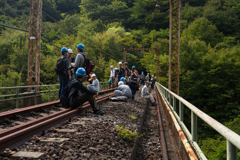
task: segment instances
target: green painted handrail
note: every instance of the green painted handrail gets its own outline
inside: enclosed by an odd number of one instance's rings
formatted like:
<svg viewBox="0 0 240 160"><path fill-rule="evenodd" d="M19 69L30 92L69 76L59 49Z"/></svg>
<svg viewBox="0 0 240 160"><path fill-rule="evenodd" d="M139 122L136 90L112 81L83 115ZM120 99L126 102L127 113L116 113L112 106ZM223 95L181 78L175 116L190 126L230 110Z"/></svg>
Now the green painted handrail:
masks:
<svg viewBox="0 0 240 160"><path fill-rule="evenodd" d="M162 98L165 100L170 107L174 113L175 116L179 121L183 130L187 130L186 135L191 139L188 139L194 143L191 143L197 145L197 119L198 117L202 119L202 120L227 139L227 160L237 160L238 149L240 149L240 136L233 131L228 128L199 109L181 97L171 91L162 85L158 83L156 83L157 88L158 88L161 93ZM185 108L186 107L191 110L191 135L187 128L183 122L184 115L183 112L183 108ZM174 102L177 98L179 101L179 115L176 111L175 106L172 106L172 103L170 99L172 99L172 97ZM201 155L205 157L201 157L202 159L206 159L205 155ZM198 144L196 147L199 148Z"/></svg>

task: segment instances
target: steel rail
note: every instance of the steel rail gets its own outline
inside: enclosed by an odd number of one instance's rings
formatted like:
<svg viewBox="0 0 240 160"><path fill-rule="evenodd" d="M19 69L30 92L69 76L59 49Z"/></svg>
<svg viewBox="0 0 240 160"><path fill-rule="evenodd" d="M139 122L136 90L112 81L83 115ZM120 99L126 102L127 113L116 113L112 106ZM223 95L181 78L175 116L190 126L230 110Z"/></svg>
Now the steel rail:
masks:
<svg viewBox="0 0 240 160"><path fill-rule="evenodd" d="M0 138L0 152L7 148L13 148L18 145L31 138L31 136L38 134L44 133L49 129L54 126L58 125L67 120L73 117L78 115L79 113L80 112L91 109L90 108L90 104L87 102L88 103L84 103L84 105L72 110L67 108L65 113L62 113L65 111L60 111L61 113L59 114L56 113L55 116L51 117L46 117L45 120L43 120L39 118L40 120L34 122L33 121L31 126L29 126L29 122L26 126L26 128L22 125L20 130L16 130L16 128L15 127L15 132L8 134ZM110 96L114 96L114 93L107 95L99 98L96 100L98 104L103 102L107 100Z"/></svg>
<svg viewBox="0 0 240 160"><path fill-rule="evenodd" d="M6 119L6 118L10 118L16 116L14 115L19 115L24 116L31 113L32 112L39 111L43 109L46 109L52 107L57 104L59 104L60 101L58 100L56 101L46 103L33 106L13 110L0 113L0 121L2 121ZM112 88L114 89L110 89L98 92L99 95L101 95L112 91L116 89L117 88Z"/></svg>
<svg viewBox="0 0 240 160"><path fill-rule="evenodd" d="M160 100L159 102L157 97L156 99L156 103L158 104L157 107L158 118L159 128L160 136L162 151L163 156L163 160L168 160L167 144L165 140L165 136L164 132L163 127L162 119L160 111L160 105L162 106L161 102ZM155 91L156 97L160 96L158 95L160 94L156 92L158 92L156 88L155 87Z"/></svg>
<svg viewBox="0 0 240 160"><path fill-rule="evenodd" d="M190 159L191 160L198 160L198 158L194 151L193 147L192 147L190 142L189 142L180 126L180 125L174 115L171 109L168 105L164 98L162 97L160 89L157 86L157 90L160 96L159 96L161 101L162 101L161 103L165 106L172 120L173 124L174 125L185 148L187 152Z"/></svg>

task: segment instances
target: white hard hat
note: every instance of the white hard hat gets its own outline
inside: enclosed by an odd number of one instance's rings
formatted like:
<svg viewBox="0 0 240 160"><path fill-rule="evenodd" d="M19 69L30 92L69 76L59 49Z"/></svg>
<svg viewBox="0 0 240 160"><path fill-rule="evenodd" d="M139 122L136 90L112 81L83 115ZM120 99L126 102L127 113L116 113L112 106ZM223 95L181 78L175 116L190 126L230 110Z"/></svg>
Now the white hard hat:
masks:
<svg viewBox="0 0 240 160"><path fill-rule="evenodd" d="M112 64L110 67L111 68L113 68Z"/></svg>
<svg viewBox="0 0 240 160"><path fill-rule="evenodd" d="M118 68L115 68L116 71Z"/></svg>
<svg viewBox="0 0 240 160"><path fill-rule="evenodd" d="M92 77L96 77L96 74L92 74Z"/></svg>
<svg viewBox="0 0 240 160"><path fill-rule="evenodd" d="M68 49L68 51L69 53L73 53L72 49Z"/></svg>
<svg viewBox="0 0 240 160"><path fill-rule="evenodd" d="M122 62L119 62L119 65L122 65Z"/></svg>
<svg viewBox="0 0 240 160"><path fill-rule="evenodd" d="M118 84L118 86L125 84L121 81L119 81Z"/></svg>

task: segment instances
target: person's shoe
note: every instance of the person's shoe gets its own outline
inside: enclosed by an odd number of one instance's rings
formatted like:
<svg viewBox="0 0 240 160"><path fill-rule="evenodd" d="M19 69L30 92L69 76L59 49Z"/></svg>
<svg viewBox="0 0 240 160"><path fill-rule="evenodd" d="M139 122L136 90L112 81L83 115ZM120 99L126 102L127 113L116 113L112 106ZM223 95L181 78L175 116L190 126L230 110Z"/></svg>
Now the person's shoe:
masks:
<svg viewBox="0 0 240 160"><path fill-rule="evenodd" d="M157 106L157 103L155 102L151 104L153 105L151 106Z"/></svg>
<svg viewBox="0 0 240 160"><path fill-rule="evenodd" d="M94 110L94 114L101 115L105 114L107 112L103 110L96 110L95 112Z"/></svg>

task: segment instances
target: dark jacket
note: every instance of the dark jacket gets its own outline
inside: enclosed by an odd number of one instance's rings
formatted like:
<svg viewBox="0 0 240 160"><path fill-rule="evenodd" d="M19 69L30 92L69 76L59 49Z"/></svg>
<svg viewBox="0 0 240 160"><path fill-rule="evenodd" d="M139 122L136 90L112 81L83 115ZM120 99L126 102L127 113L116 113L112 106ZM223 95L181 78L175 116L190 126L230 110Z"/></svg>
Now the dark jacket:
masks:
<svg viewBox="0 0 240 160"><path fill-rule="evenodd" d="M69 65L70 67L70 62L69 58L63 55L61 58L63 58L63 62L64 68L63 73L68 75Z"/></svg>
<svg viewBox="0 0 240 160"><path fill-rule="evenodd" d="M117 69L119 70L118 75L118 77L125 77L125 70L126 69L122 68Z"/></svg>
<svg viewBox="0 0 240 160"><path fill-rule="evenodd" d="M98 92L88 90L85 86L83 86L82 82L76 79L74 80L68 85L67 96L68 94L69 104L71 107L72 105L77 98L78 97L85 93L91 95L96 95L97 93Z"/></svg>
<svg viewBox="0 0 240 160"><path fill-rule="evenodd" d="M135 87L131 82L127 81L126 84L127 85L129 86L132 91L136 91Z"/></svg>
<svg viewBox="0 0 240 160"><path fill-rule="evenodd" d="M68 95L69 93L70 92L72 88L76 88L77 90L81 91L82 94L86 93L90 95L96 95L97 93L98 92L94 92L89 90L84 86L83 86L82 82L76 79L76 80L73 81L69 84L68 89Z"/></svg>

